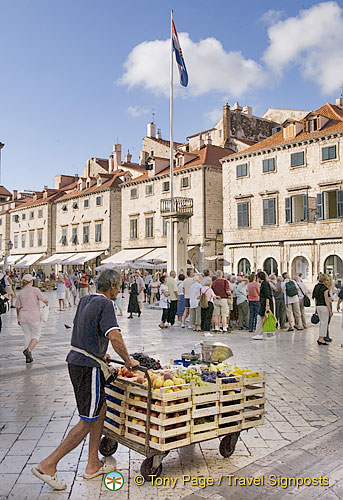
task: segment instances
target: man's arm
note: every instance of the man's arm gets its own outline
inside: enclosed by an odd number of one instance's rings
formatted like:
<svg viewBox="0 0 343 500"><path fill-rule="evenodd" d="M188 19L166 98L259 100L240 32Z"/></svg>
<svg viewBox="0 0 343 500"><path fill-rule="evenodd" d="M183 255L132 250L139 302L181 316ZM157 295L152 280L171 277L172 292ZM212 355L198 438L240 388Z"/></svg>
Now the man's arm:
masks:
<svg viewBox="0 0 343 500"><path fill-rule="evenodd" d="M125 363L125 366L129 369L139 365L139 362L130 357L120 331L116 329L112 329L108 334L108 337L111 343L113 348L118 355L122 358Z"/></svg>

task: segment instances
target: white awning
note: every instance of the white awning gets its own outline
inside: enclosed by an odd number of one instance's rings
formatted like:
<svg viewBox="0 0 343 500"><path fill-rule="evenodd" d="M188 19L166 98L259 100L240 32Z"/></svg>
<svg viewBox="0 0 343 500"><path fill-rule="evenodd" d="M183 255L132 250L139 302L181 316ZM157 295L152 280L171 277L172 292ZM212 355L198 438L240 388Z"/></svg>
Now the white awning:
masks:
<svg viewBox="0 0 343 500"><path fill-rule="evenodd" d="M97 252L93 252L77 253L75 254L71 257L67 259L62 262L63 265L80 265L94 259L103 253L103 251L99 251Z"/></svg>
<svg viewBox="0 0 343 500"><path fill-rule="evenodd" d="M122 250L115 254L103 260L101 264L110 264L115 265L122 264L126 262L130 262L141 258L153 250L155 248L144 248L140 249L130 249Z"/></svg>
<svg viewBox="0 0 343 500"><path fill-rule="evenodd" d="M12 267L16 268L28 268L38 261L38 260L42 258L44 254L42 253L38 254L29 254L24 257Z"/></svg>
<svg viewBox="0 0 343 500"><path fill-rule="evenodd" d="M45 259L40 262L41 265L54 265L62 263L65 260L75 255L75 253L57 253Z"/></svg>
<svg viewBox="0 0 343 500"><path fill-rule="evenodd" d="M150 253L146 254L142 260L143 261L147 261L155 263L160 263L167 262L168 258L168 251L167 247L160 247L162 248L157 248L153 249ZM195 246L188 246L187 248L187 252L191 251ZM139 261L135 263L139 264Z"/></svg>
<svg viewBox="0 0 343 500"><path fill-rule="evenodd" d="M8 265L12 265L16 263L16 262L24 257L24 254L19 254L21 255L11 255L7 257L7 263ZM3 259L0 263L0 266L4 265L4 261Z"/></svg>

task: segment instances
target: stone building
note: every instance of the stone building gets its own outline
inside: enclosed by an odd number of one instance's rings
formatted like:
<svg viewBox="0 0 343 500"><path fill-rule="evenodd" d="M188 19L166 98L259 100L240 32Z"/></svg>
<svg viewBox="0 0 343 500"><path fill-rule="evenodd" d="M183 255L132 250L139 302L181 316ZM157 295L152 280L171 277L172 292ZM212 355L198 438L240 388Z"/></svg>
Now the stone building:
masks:
<svg viewBox="0 0 343 500"><path fill-rule="evenodd" d="M42 192L23 193L30 195L28 200L27 196L23 203L17 204L13 201L14 207L9 210L10 230L10 239L13 246L11 252L11 262L14 268L22 269L29 268L34 265L39 263L42 258L46 257L55 251L56 217L56 200L72 189L76 184L75 178L68 176L59 176L59 182L55 189L44 188Z"/></svg>
<svg viewBox="0 0 343 500"><path fill-rule="evenodd" d="M343 275L342 254L343 218L343 182L342 169L343 147L343 100L338 98L336 105L326 104L313 112L307 113L303 119L288 118L279 132L241 152L230 155L222 160L223 172L224 255L227 262L226 271L239 273L262 267L267 273L287 271L292 274L301 272L307 281L314 281L319 271L331 273L341 283Z"/></svg>

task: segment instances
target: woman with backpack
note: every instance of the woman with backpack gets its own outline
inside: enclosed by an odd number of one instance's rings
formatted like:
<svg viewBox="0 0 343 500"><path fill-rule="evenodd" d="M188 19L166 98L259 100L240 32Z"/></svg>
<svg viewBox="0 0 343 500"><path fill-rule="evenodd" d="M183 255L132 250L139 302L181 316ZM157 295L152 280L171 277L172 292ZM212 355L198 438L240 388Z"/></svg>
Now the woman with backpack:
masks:
<svg viewBox="0 0 343 500"><path fill-rule="evenodd" d="M294 331L293 324L293 316L296 330L303 330L303 325L302 325L300 308L299 301L299 289L295 281L291 280L287 272L283 272L282 276L284 280L282 284L282 289L284 293L286 309L289 326L288 331Z"/></svg>

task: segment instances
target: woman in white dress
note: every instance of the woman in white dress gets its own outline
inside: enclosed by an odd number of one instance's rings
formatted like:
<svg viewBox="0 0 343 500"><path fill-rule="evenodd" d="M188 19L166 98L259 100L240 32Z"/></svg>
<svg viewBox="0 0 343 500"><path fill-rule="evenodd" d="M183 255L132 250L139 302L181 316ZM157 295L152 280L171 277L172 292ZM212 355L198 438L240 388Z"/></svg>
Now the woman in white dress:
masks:
<svg viewBox="0 0 343 500"><path fill-rule="evenodd" d="M58 277L57 288L57 296L59 303L59 311L63 311L65 308L66 290L65 281L63 275L61 275Z"/></svg>

